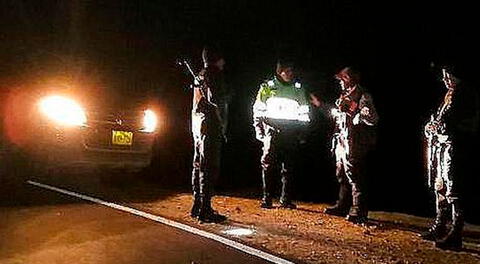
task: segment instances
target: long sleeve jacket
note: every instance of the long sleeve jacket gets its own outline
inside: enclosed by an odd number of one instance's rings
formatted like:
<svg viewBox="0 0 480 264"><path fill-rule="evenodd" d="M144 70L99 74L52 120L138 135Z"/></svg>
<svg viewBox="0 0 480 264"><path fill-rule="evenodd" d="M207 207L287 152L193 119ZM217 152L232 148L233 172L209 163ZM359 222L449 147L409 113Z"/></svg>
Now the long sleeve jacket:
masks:
<svg viewBox="0 0 480 264"><path fill-rule="evenodd" d="M226 109L230 99L230 94L226 87L223 74L213 68L204 68L199 75L201 80L200 84L194 87L195 91L194 90L192 113L192 129L195 131L200 129L203 134L207 131L218 133L224 133L227 117Z"/></svg>
<svg viewBox="0 0 480 264"><path fill-rule="evenodd" d="M338 144L348 144L349 149L362 149L365 147L373 145L376 140L375 126L376 126L379 118L371 96L360 86L357 86L351 94L342 96L337 101L337 107L331 110L335 121L334 140L333 145ZM361 109L369 109L363 111Z"/></svg>
<svg viewBox="0 0 480 264"><path fill-rule="evenodd" d="M305 92L300 83L297 82L287 83L281 81L276 77L261 84L256 96L256 100L253 106L253 122L256 132L257 139L261 140L272 128L267 124L265 122L265 118L270 115L267 103L268 103L269 99L275 98L288 99L297 103L299 107L305 110L305 114L308 118L308 103L306 99Z"/></svg>

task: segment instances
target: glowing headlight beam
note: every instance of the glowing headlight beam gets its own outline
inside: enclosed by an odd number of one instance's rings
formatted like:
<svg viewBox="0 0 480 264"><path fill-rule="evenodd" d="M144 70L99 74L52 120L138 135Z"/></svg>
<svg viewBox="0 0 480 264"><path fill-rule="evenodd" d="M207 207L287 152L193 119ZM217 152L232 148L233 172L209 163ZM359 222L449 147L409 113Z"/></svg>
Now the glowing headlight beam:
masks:
<svg viewBox="0 0 480 264"><path fill-rule="evenodd" d="M142 131L144 132L148 132L149 133L154 132L157 126L157 119L156 115L152 110L148 109L144 111L143 123L143 127Z"/></svg>
<svg viewBox="0 0 480 264"><path fill-rule="evenodd" d="M62 125L73 126L80 126L85 125L87 120L86 117L85 112L79 104L73 100L65 97L59 96L50 96L43 98L40 102L40 111L46 116L50 119Z"/></svg>

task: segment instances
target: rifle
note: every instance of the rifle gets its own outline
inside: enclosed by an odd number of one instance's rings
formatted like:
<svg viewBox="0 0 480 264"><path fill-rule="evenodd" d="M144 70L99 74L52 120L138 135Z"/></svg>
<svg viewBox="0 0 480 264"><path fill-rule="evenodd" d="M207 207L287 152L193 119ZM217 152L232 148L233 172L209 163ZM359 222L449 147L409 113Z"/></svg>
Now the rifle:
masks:
<svg viewBox="0 0 480 264"><path fill-rule="evenodd" d="M445 134L445 124L443 118L448 109L450 108L452 95L453 90L445 83L446 87L448 91L444 98L444 99L440 108L436 113L432 114L429 121L425 127L424 134L426 138L427 149L426 153L427 165L427 179L429 188L434 186L435 177L431 174L436 171L437 162L439 162L435 159L434 146L438 144L439 140L439 135ZM447 69L442 69L443 76L444 80L448 80L448 82L454 82L451 76L446 70Z"/></svg>
<svg viewBox="0 0 480 264"><path fill-rule="evenodd" d="M176 62L177 64L181 66L185 66L185 67L193 78L193 84L189 86L192 89L196 88L194 87L199 87L203 96L208 99L208 97L205 97L206 93L206 91L204 91L204 82L193 70L193 69L189 63L186 59L178 59Z"/></svg>
<svg viewBox="0 0 480 264"><path fill-rule="evenodd" d="M176 61L177 65L185 66L188 71L192 77L193 79L193 84L189 86L192 89L199 89L202 96L207 100L208 104L212 106L215 110L216 117L217 117L221 126L223 126L219 108L215 103L211 101L211 97L209 92L209 88L204 78L199 76L199 74L195 74L194 70L193 69L186 59L181 59ZM227 139L227 138L223 131L225 130L222 127L222 136L226 143Z"/></svg>

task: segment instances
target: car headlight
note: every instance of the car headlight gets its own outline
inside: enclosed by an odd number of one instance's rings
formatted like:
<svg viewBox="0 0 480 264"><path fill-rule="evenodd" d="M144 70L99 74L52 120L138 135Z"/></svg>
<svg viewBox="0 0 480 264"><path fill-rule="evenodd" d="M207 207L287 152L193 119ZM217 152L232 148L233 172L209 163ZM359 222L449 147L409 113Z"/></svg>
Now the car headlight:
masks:
<svg viewBox="0 0 480 264"><path fill-rule="evenodd" d="M157 126L157 117L155 113L152 110L148 109L146 110L144 110L143 123L143 127L141 131L146 132L150 132L148 133L154 132Z"/></svg>
<svg viewBox="0 0 480 264"><path fill-rule="evenodd" d="M70 126L81 126L86 124L86 117L85 112L79 104L73 100L65 97L59 96L50 96L43 98L40 102L40 111L50 119L60 124Z"/></svg>

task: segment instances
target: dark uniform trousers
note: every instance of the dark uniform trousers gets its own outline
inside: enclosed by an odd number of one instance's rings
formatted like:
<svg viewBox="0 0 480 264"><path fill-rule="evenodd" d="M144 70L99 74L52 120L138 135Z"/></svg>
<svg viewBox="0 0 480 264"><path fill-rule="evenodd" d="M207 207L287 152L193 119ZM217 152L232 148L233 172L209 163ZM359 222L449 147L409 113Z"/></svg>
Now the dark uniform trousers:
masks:
<svg viewBox="0 0 480 264"><path fill-rule="evenodd" d="M220 158L222 141L223 139L217 126L213 131L207 131L210 129L200 120L195 120L195 115L192 119L193 122L198 121L202 127L197 130L194 129L193 137L194 141L194 152L192 178L192 188L194 199L194 208L191 210L207 211L211 211L211 199L214 192L213 187L219 176L220 168Z"/></svg>
<svg viewBox="0 0 480 264"><path fill-rule="evenodd" d="M445 225L450 218L453 226L458 225L463 227L463 211L461 210L458 184L454 177L456 175L458 179L460 173L458 169L461 163L456 157L453 144L449 142L433 145L433 150L436 168L435 169L435 179L434 186L436 202L436 221L440 224ZM447 215L451 212L451 218Z"/></svg>
<svg viewBox="0 0 480 264"><path fill-rule="evenodd" d="M365 194L365 174L364 169L366 157L366 153L354 153L357 154L347 160L348 162L344 160L339 161L337 158L336 169L336 176L339 183L339 197L337 203L337 207L347 213L350 207L349 215L362 216L366 216L367 210Z"/></svg>
<svg viewBox="0 0 480 264"><path fill-rule="evenodd" d="M291 201L291 194L292 174L296 156L298 149L298 136L294 134L286 132L281 132L279 133L271 133L263 139L263 153L261 158L263 189L263 201L271 202L273 192L274 180L280 172L282 185L280 201L281 204L289 204Z"/></svg>

